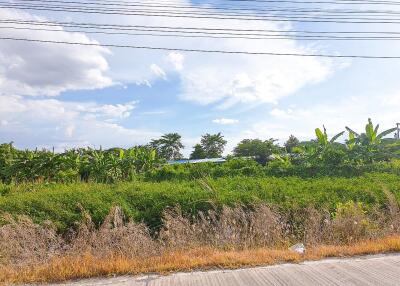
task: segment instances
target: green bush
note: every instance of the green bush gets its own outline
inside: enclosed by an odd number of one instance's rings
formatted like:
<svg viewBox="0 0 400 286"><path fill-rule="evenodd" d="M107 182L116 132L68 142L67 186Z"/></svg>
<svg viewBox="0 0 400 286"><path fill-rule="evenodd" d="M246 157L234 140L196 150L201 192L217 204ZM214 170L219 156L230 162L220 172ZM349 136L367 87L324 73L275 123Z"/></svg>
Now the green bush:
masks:
<svg viewBox="0 0 400 286"><path fill-rule="evenodd" d="M153 182L136 182L113 184L77 183L71 184L36 184L0 187L0 212L9 213L13 215L28 215L36 222L50 220L55 222L60 231L64 231L75 224L81 217L80 205L91 214L95 223L100 223L113 205L119 205L129 217L137 221L143 221L155 231L161 226L163 210L179 205L184 213L195 216L200 211L208 210L215 207L220 208L224 205L250 205L263 202L276 205L283 214L291 213L307 207L326 208L333 212L338 204L350 201L361 202L367 207L375 205L384 206L387 198L381 189L385 188L391 191L400 202L400 177L390 174L371 174L354 178L324 177L311 179L295 177L278 178L274 177L259 178L243 176L185 181Z"/></svg>

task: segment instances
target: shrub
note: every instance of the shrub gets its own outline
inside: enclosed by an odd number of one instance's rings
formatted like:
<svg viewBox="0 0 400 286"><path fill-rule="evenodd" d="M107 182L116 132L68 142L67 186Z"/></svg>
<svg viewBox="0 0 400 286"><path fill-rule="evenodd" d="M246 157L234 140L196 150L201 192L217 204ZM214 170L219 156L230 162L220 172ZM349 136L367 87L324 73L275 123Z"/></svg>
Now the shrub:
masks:
<svg viewBox="0 0 400 286"><path fill-rule="evenodd" d="M204 180L159 182L134 182L111 185L103 184L40 184L32 184L11 186L6 195L0 196L0 213L9 213L14 216L23 215L29 215L35 223L49 220L53 221L59 231L64 232L82 219L82 213L77 206L81 205L92 217L94 224L98 227L107 215L112 206L117 205L121 206L128 219L132 219L138 222L143 222L154 231L159 230L162 225L162 215L165 210L178 205L186 216L196 215L199 211L207 212L215 207L232 206L236 205L249 206L260 203L264 203L276 205L281 213L298 215L297 210L310 207L334 212L338 203L345 203L350 200L362 203L369 211L374 204L380 208L386 208L388 199L384 192L383 187L393 194L395 201L400 202L399 188L400 180L398 176L387 174L371 174L355 178L342 178L326 177L310 179L304 179L296 177L276 178L239 177L211 179L205 180L209 187L202 184Z"/></svg>
<svg viewBox="0 0 400 286"><path fill-rule="evenodd" d="M281 245L285 242L284 233L285 228L279 214L266 205L258 205L250 209L245 207L237 206L230 208L224 205L221 211L213 210L206 212L199 212L197 216L192 219L184 216L179 207L169 210L164 213L164 225L159 236L168 247L181 248L200 246L208 246L220 248L240 249L252 247L271 246Z"/></svg>
<svg viewBox="0 0 400 286"><path fill-rule="evenodd" d="M3 221L8 223L0 228L0 263L10 263L15 265L41 262L50 258L60 253L62 249L62 238L57 234L56 229L52 223L48 221L44 222L40 225L34 224L30 218L25 216L19 216L16 220L9 215L3 215Z"/></svg>
<svg viewBox="0 0 400 286"><path fill-rule="evenodd" d="M333 237L337 243L351 243L363 239L367 238L371 238L376 235L378 230L378 226L376 222L372 222L368 217L366 212L365 207L361 202L354 203L353 201L349 201L345 203L339 203L333 216L332 225L332 231Z"/></svg>

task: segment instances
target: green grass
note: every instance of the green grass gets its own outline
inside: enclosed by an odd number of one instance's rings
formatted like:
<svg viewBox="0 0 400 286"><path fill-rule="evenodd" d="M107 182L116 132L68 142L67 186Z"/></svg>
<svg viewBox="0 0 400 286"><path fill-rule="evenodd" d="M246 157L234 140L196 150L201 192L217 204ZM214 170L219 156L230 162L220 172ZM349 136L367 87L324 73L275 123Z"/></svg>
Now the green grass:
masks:
<svg viewBox="0 0 400 286"><path fill-rule="evenodd" d="M113 205L120 205L127 216L137 221L143 221L153 229L157 229L162 223L162 213L167 208L180 205L184 213L195 215L199 211L221 206L238 204L249 205L256 203L265 202L278 206L283 213L290 212L311 206L318 208L326 208L333 211L338 203L351 200L361 202L367 207L378 204L383 207L387 199L382 190L386 188L395 194L396 199L400 202L400 177L392 174L370 174L354 178L344 178L326 177L310 179L305 179L294 177L276 178L272 177L258 178L240 177L212 179L206 180L206 184L199 181L163 182L142 182L122 183L110 185L92 183L35 185L0 186L0 212L30 216L36 222L47 220L53 221L60 231L65 231L81 219L80 205L91 214L95 223L99 224L107 214Z"/></svg>

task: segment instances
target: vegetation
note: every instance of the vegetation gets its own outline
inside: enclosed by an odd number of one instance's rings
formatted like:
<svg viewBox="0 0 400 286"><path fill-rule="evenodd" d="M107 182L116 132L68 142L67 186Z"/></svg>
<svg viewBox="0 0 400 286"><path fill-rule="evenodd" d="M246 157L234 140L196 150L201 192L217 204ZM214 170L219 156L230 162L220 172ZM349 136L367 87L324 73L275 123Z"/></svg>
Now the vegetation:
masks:
<svg viewBox="0 0 400 286"><path fill-rule="evenodd" d="M192 153L190 155L190 159L204 159L208 156L207 155L204 149L201 144L197 144L192 148L194 149Z"/></svg>
<svg viewBox="0 0 400 286"><path fill-rule="evenodd" d="M395 130L391 129L381 132L369 119L364 132L358 133L347 127L348 139L343 142L338 141L344 131L330 138L325 127L315 129L315 140L301 142L292 135L282 147L274 140L246 139L241 141L223 164L202 163L169 165L166 161L182 158L182 137L174 132L151 141L148 145L124 149L95 150L90 148L74 149L59 153L47 150L17 150L12 143L0 145L0 283L25 283L59 281L67 279L100 275L141 273L192 269L196 267L233 267L320 258L330 256L400 251L400 144L399 140L383 138ZM221 157L227 143L222 134L204 134L194 148L191 159ZM288 250L289 245L304 242L309 250L303 256Z"/></svg>
<svg viewBox="0 0 400 286"><path fill-rule="evenodd" d="M192 159L215 158L221 157L224 151L225 145L226 147L227 142L224 138L224 137L221 133L213 134L208 134L208 133L202 136L200 144L196 144L194 147L194 151L191 153L190 158Z"/></svg>
<svg viewBox="0 0 400 286"><path fill-rule="evenodd" d="M128 149L115 148L110 150L78 149L69 150L62 153L57 153L45 150L41 151L18 150L11 144L0 144L0 178L2 182L7 183L38 182L60 182L67 183L80 181L89 182L94 182L111 183L123 180L134 180L137 175L152 169L157 165L158 161L155 150L145 147L136 147Z"/></svg>
<svg viewBox="0 0 400 286"><path fill-rule="evenodd" d="M295 147L299 146L300 142L294 135L290 135L288 139L285 143L284 146L287 153L291 153L293 152Z"/></svg>
<svg viewBox="0 0 400 286"><path fill-rule="evenodd" d="M152 180L158 181L174 179L184 180L210 176L214 178L241 175L257 177L274 176L296 176L305 177L328 176L357 176L370 172L380 172L399 173L400 141L382 138L394 131L394 128L378 133L379 125L374 127L370 119L363 133L359 134L348 127L349 139L342 143L336 142L345 132L341 132L329 139L325 128L315 130L316 140L300 142L292 135L282 148L275 140L244 139L234 149L226 164L216 165L211 164L174 166L165 165L165 160L182 159L181 149L183 148L180 135L175 133L165 135L158 139L152 140L149 145L134 147L129 149L115 148L107 150L75 149L61 153L45 150L40 151L18 150L11 144L0 144L0 179L3 183L56 182L62 183L81 182L113 183L125 181ZM206 134L202 136L200 144L196 144L190 158L197 159L220 157L227 142L221 134Z"/></svg>
<svg viewBox="0 0 400 286"><path fill-rule="evenodd" d="M36 222L41 223L47 220L52 221L62 233L71 227L82 218L79 205L84 208L91 214L95 224L99 225L113 205L119 205L128 217L140 222L144 222L155 232L162 224L162 213L170 207L179 206L185 215L195 215L202 211L207 211L215 207L220 209L225 205L232 206L237 204L249 207L254 204L265 203L274 205L284 214L294 213L307 207L324 208L333 212L339 203L345 203L349 201L360 202L369 210L374 206L384 208L387 201L386 196L382 190L386 189L392 193L396 201L400 201L400 177L392 174L371 174L359 177L349 178L341 178L325 177L317 179L302 179L297 177L275 178L228 177L216 179L199 179L194 181L164 182L157 183L151 182L142 182L122 183L113 185L80 183L76 184L31 184L11 186L4 185L0 190L4 194L0 198L0 212L8 213L14 216L23 215L28 215Z"/></svg>
<svg viewBox="0 0 400 286"><path fill-rule="evenodd" d="M7 215L8 224L0 227L0 282L17 283L52 282L103 275L130 274L187 270L217 266L226 268L239 267L245 265L261 265L277 263L284 261L297 262L306 259L320 259L326 257L400 251L399 225L400 221L397 205L389 204L390 212L377 212L367 215L361 203L349 202L338 206L332 216L327 215L324 210L309 208L294 216L281 215L270 206L261 204L248 209L239 206L225 207L221 211L212 210L204 212L193 218L183 215L179 207L165 211L163 217L164 226L157 235L151 235L145 225L126 220L123 211L117 206L112 208L110 212L99 227L93 223L89 214L82 208L82 220L65 236L58 234L49 220L45 225L34 224L29 218L23 217L13 218ZM288 250L288 246L300 239L308 246L305 256Z"/></svg>
<svg viewBox="0 0 400 286"><path fill-rule="evenodd" d="M178 160L182 158L183 158L183 156L180 151L184 146L181 142L181 137L182 136L177 133L171 133L163 135L160 139L153 139L150 143L151 148L157 150L158 156L164 159L169 160Z"/></svg>
<svg viewBox="0 0 400 286"><path fill-rule="evenodd" d="M297 263L309 260L316 260L334 257L347 257L374 254L400 252L400 239L397 235L381 239L370 239L348 245L322 245L309 248L304 256L286 249L254 248L256 249L232 250L228 249L224 250L205 247L193 249L166 251L159 255L144 257L134 257L122 256L117 254L108 256L96 256L89 253L59 257L54 257L47 262L33 266L31 265L19 267L0 267L0 282L19 284L26 283L37 283L60 282L71 279L121 275L138 275L159 273L166 274L179 271L188 272L197 269L235 269L245 267L263 266L284 263Z"/></svg>
<svg viewBox="0 0 400 286"><path fill-rule="evenodd" d="M283 151L279 146L275 144L276 140L272 139L267 140L263 141L258 139L244 139L234 149L233 153L235 157L246 157L255 159L259 164L264 165L269 161L275 159L271 156L274 154L279 154L283 152Z"/></svg>

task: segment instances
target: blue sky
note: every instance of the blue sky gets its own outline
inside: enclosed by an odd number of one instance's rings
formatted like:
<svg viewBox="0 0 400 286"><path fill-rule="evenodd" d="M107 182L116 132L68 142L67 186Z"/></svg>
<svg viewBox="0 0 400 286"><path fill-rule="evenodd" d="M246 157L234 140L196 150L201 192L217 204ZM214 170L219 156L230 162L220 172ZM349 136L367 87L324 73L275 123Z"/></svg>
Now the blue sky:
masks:
<svg viewBox="0 0 400 286"><path fill-rule="evenodd" d="M17 146L24 148L47 147L55 146L58 150L81 146L125 147L144 143L167 132L179 132L183 137L187 155L203 133L222 132L229 142L227 152L243 138L278 138L282 143L291 133L302 139L312 138L314 128L325 124L329 133L341 132L346 124L360 130L369 117L384 127L392 127L399 121L400 95L400 60L331 59L209 54L72 46L4 41L0 39L0 142L14 141ZM73 33L68 32L16 31L1 29L1 36L7 36L70 41L146 45L154 46L254 51L339 54L400 55L400 45L397 41L362 42L220 39L184 39L164 37L135 37ZM245 21L201 19L176 19L157 17L90 15L73 13L30 11L0 9L0 16L5 19L38 19L42 20L137 25L154 25L264 29L349 30L353 31L398 30L399 25L318 24L282 23L263 21ZM203 5L202 1L190 2L183 0L175 0L180 5L190 5L194 8ZM232 6L234 2L214 1L215 5L227 3ZM365 6L359 9L378 8ZM318 7L333 8L326 5Z"/></svg>

